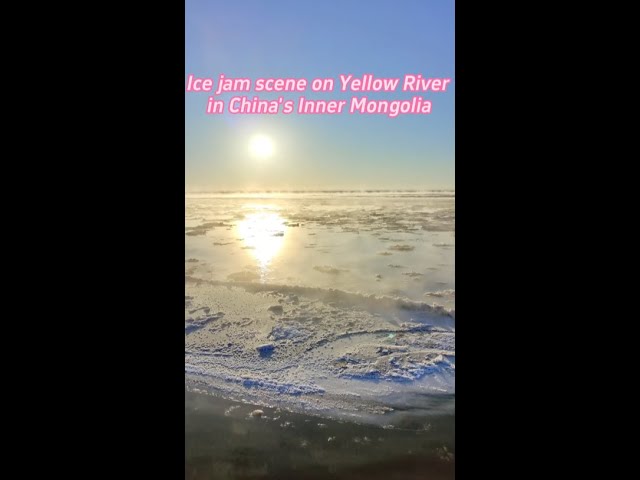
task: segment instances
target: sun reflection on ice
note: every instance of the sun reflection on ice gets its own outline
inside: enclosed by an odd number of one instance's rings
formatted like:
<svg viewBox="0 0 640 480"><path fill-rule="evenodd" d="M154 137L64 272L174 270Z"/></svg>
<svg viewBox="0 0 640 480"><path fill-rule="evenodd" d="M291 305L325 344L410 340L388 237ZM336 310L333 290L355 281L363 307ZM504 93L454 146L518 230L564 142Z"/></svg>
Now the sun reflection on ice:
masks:
<svg viewBox="0 0 640 480"><path fill-rule="evenodd" d="M243 242L245 248L250 252L257 262L263 276L271 262L281 249L284 242L284 235L287 228L285 221L277 212L271 211L266 207L259 207L260 211L247 214L237 225L238 232Z"/></svg>

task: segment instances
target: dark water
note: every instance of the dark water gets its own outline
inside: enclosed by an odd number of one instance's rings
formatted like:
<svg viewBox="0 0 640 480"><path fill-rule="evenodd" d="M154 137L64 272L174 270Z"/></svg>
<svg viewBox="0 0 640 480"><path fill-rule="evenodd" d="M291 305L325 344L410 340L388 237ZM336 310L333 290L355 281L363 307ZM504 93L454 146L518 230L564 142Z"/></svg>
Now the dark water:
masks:
<svg viewBox="0 0 640 480"><path fill-rule="evenodd" d="M392 421L393 429L326 419L229 401L214 397L185 391L185 480L206 479L418 479L454 479L455 417L451 415L430 416L408 412ZM259 408L265 412L262 418L251 417L251 412Z"/></svg>

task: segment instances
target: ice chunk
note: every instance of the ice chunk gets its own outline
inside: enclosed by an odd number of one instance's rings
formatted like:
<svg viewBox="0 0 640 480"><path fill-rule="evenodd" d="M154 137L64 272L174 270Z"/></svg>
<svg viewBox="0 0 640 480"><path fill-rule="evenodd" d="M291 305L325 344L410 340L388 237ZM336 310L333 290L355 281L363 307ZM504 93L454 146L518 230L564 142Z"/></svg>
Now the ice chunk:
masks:
<svg viewBox="0 0 640 480"><path fill-rule="evenodd" d="M257 349L259 353L263 354L272 353L275 348L274 344L270 343L266 343L258 346L255 348Z"/></svg>

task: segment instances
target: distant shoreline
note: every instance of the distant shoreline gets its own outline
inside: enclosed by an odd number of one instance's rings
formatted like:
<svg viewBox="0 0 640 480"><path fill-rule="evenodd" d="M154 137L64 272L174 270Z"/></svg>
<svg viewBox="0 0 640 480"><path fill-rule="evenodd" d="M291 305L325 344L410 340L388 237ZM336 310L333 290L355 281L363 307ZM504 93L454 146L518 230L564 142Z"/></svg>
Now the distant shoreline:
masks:
<svg viewBox="0 0 640 480"><path fill-rule="evenodd" d="M214 193L218 194L229 193L243 193L247 194L262 193L376 193L401 192L411 193L434 192L455 192L455 189L452 188L448 189L317 189L303 190L297 189L293 190L289 189L271 189L253 190L231 189L209 190L196 190L186 191L187 194L203 194Z"/></svg>

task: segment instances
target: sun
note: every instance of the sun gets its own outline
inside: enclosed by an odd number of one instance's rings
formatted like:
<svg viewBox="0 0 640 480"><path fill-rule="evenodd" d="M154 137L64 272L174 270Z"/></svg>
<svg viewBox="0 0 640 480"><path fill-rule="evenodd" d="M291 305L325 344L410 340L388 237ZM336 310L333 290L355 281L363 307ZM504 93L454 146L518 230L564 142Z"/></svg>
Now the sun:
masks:
<svg viewBox="0 0 640 480"><path fill-rule="evenodd" d="M274 145L272 140L268 136L264 135L256 135L251 138L249 145L249 152L252 157L260 159L266 159L272 156L274 152Z"/></svg>

